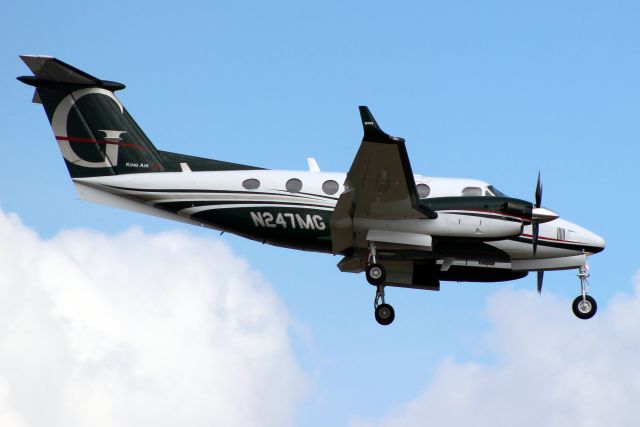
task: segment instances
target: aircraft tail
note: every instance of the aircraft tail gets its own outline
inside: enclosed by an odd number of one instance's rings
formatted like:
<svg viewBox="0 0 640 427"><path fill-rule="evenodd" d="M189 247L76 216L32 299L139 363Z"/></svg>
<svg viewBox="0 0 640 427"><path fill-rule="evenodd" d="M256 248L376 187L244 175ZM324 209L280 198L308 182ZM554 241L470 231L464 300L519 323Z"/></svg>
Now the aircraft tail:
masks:
<svg viewBox="0 0 640 427"><path fill-rule="evenodd" d="M254 167L157 150L149 139L113 93L125 88L124 84L99 79L53 57L24 55L20 57L35 75L18 77L19 81L35 87L33 102L43 105L69 172L72 178L80 178L133 173L190 170L221 170L258 169Z"/></svg>
<svg viewBox="0 0 640 427"><path fill-rule="evenodd" d="M124 84L101 80L55 58L42 56L20 56L35 76L17 77L20 81L36 88L33 101L43 105L71 177L76 178L143 172L157 172L167 170L160 154L113 93L124 88Z"/></svg>

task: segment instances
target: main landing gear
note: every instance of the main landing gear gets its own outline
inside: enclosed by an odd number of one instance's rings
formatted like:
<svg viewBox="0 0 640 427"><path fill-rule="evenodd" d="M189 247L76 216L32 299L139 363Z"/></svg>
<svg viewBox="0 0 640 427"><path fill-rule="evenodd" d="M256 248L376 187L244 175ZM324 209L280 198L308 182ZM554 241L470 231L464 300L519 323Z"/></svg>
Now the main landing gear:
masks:
<svg viewBox="0 0 640 427"><path fill-rule="evenodd" d="M377 322L381 325L388 325L392 323L395 317L395 313L393 307L390 305L385 303L384 294L384 285L378 285L376 295L374 302L375 314L375 318Z"/></svg>
<svg viewBox="0 0 640 427"><path fill-rule="evenodd" d="M580 279L581 293L573 302L572 309L575 316L581 319L590 319L596 314L597 306L595 299L587 294L589 284L587 278L589 277L587 265L584 265L579 268L578 277Z"/></svg>
<svg viewBox="0 0 640 427"><path fill-rule="evenodd" d="M393 307L385 302L384 284L386 280L386 272L384 267L377 262L377 256L374 242L370 242L370 252L369 263L365 271L367 280L371 285L376 286L376 295L374 300L375 318L378 323L385 326L391 324L395 317L395 313Z"/></svg>

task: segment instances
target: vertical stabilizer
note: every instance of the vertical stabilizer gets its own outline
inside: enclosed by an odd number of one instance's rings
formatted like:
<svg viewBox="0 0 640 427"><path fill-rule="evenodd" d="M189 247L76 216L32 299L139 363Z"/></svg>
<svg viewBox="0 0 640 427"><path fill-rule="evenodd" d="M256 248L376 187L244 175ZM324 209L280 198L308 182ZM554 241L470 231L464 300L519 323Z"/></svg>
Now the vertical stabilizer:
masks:
<svg viewBox="0 0 640 427"><path fill-rule="evenodd" d="M146 172L158 172L168 170L163 163L163 158L114 94L116 90L125 89L123 84L99 79L57 59L46 56L20 56L34 75L17 78L24 83L35 87L34 101L43 105L71 177L87 177Z"/></svg>

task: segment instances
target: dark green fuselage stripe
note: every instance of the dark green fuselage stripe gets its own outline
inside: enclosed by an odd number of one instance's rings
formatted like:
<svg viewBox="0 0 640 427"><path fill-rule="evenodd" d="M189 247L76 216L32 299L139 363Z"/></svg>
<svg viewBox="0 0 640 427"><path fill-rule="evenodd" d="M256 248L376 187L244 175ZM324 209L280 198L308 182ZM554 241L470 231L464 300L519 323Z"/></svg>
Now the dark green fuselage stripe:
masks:
<svg viewBox="0 0 640 427"><path fill-rule="evenodd" d="M330 211L311 208L281 207L266 206L262 207L241 207L215 208L194 213L191 218L220 229L252 239L273 245L312 251L331 253L332 249L330 227L332 212Z"/></svg>

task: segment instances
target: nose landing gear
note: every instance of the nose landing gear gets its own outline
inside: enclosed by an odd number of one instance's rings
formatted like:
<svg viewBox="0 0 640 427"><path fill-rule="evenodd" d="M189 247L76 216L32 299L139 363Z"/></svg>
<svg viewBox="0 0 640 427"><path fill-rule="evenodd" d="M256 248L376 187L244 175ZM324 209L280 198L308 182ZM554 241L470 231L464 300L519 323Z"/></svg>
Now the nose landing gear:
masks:
<svg viewBox="0 0 640 427"><path fill-rule="evenodd" d="M588 280L589 275L587 266L585 264L579 268L578 277L580 279L581 295L575 298L572 305L572 309L575 316L581 319L590 319L596 314L597 306L595 299L587 294L589 285Z"/></svg>

